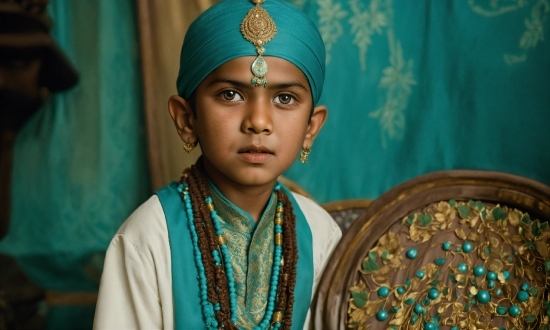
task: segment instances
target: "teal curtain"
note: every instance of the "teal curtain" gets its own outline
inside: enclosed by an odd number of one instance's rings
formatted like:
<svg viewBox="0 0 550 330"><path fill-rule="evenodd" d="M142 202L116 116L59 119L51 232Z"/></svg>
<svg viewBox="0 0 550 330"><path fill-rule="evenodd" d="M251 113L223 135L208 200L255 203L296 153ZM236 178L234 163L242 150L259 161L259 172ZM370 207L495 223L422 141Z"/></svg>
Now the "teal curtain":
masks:
<svg viewBox="0 0 550 330"><path fill-rule="evenodd" d="M77 86L69 91L51 96L47 104L26 125L18 135L14 153L14 161L11 221L8 235L0 244L0 252L12 255L31 279L46 289L61 291L97 291L102 267L104 253L115 232L129 214L150 195L150 179L148 173L143 114L136 10L134 1L88 0L71 1L53 0L48 7L54 24L52 34L79 72L80 80ZM51 310L47 326L52 329L90 329L94 308L71 308L66 306Z"/></svg>
<svg viewBox="0 0 550 330"><path fill-rule="evenodd" d="M312 149L309 162L305 165L297 163L285 174L300 184L320 202L354 198L375 198L388 189L409 179L429 172L452 169L478 169L499 171L522 175L550 185L550 18L549 0L455 1L328 0L292 0L318 24L327 48L327 73L321 102L329 107L328 121Z"/></svg>

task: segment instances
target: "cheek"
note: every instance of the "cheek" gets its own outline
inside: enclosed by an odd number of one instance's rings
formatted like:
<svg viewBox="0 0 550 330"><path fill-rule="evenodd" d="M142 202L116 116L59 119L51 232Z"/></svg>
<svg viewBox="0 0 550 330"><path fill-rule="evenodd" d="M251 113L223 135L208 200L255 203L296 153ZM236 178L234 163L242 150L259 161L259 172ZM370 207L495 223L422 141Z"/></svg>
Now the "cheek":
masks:
<svg viewBox="0 0 550 330"><path fill-rule="evenodd" d="M221 152L227 151L230 143L234 141L235 135L234 131L239 128L235 128L235 123L228 118L217 116L213 121L211 117L206 121L197 122L196 126L196 132L203 152L214 154L218 154Z"/></svg>
<svg viewBox="0 0 550 330"><path fill-rule="evenodd" d="M287 122L286 125L283 125L279 135L281 140L280 145L283 149L282 148L283 153L279 154L282 156L284 152L284 159L286 166L290 166L295 160L298 156L302 148L306 133L308 127L304 124L304 119L300 117L301 118L294 118L292 123Z"/></svg>
<svg viewBox="0 0 550 330"><path fill-rule="evenodd" d="M284 132L286 139L294 141L301 145L305 137L308 127L308 116L304 116L302 113L298 115L294 115L290 117L284 118L281 121L280 127Z"/></svg>

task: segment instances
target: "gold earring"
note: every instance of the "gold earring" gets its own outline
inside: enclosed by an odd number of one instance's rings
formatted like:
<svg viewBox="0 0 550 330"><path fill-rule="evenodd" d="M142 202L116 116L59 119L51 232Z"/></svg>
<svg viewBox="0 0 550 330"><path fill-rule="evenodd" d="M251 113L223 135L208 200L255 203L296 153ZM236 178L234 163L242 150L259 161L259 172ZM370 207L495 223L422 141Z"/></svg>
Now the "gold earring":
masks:
<svg viewBox="0 0 550 330"><path fill-rule="evenodd" d="M308 157L311 151L312 150L308 147L305 147L304 149L303 147L300 156L300 160L302 163L306 163L308 161Z"/></svg>
<svg viewBox="0 0 550 330"><path fill-rule="evenodd" d="M183 148L185 152L190 153L196 146L196 144L194 143L189 143L189 137L186 143L184 140L183 144Z"/></svg>

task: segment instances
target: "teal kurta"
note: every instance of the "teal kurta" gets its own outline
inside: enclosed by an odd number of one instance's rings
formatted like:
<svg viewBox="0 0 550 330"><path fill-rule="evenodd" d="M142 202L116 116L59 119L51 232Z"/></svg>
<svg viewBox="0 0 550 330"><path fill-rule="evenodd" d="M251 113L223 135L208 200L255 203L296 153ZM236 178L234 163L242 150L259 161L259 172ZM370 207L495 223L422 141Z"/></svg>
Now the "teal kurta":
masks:
<svg viewBox="0 0 550 330"><path fill-rule="evenodd" d="M166 218L171 254L175 328L180 329L206 329L200 302L200 295L197 269L194 260L192 243L183 201L176 189L177 184L173 183L156 192L162 206ZM296 229L298 241L298 255L297 276L293 317L293 329L303 329L312 294L313 278L313 257L312 234L308 224L296 201L288 189L282 186L293 206L296 217ZM271 208L275 205L273 195L264 214L256 226L249 226L250 242L247 243L252 245L256 241L263 241L253 232L263 226L266 233L268 228L272 228L272 222L269 224ZM211 191L215 206L223 215L231 211L225 208L233 206L235 212L247 215L232 204L214 188ZM236 225L229 220L221 224L226 232ZM247 269L253 264L257 265L257 260L247 259ZM244 283L236 283L237 292L241 286L245 292ZM244 265L237 265L234 257L232 262L235 269ZM240 307L244 314L251 309L246 308ZM269 268L269 273L263 274L268 280L271 273ZM236 281L239 281L239 275L236 271ZM272 238L269 249L273 249ZM239 297L240 303L244 301L243 297ZM248 281L255 280L250 275ZM247 281L248 285L254 285Z"/></svg>

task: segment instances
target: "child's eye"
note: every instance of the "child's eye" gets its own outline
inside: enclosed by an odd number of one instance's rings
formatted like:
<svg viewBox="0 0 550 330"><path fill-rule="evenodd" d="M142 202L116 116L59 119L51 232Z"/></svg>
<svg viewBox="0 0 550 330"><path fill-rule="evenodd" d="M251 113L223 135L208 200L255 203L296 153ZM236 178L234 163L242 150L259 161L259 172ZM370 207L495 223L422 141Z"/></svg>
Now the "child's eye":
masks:
<svg viewBox="0 0 550 330"><path fill-rule="evenodd" d="M289 94L279 94L281 95L276 96L274 100L275 103L286 104L284 105L292 104L296 101L295 100L293 96Z"/></svg>
<svg viewBox="0 0 550 330"><path fill-rule="evenodd" d="M225 90L227 91L223 91L220 95L225 101L239 101L243 100L240 94L233 90Z"/></svg>

